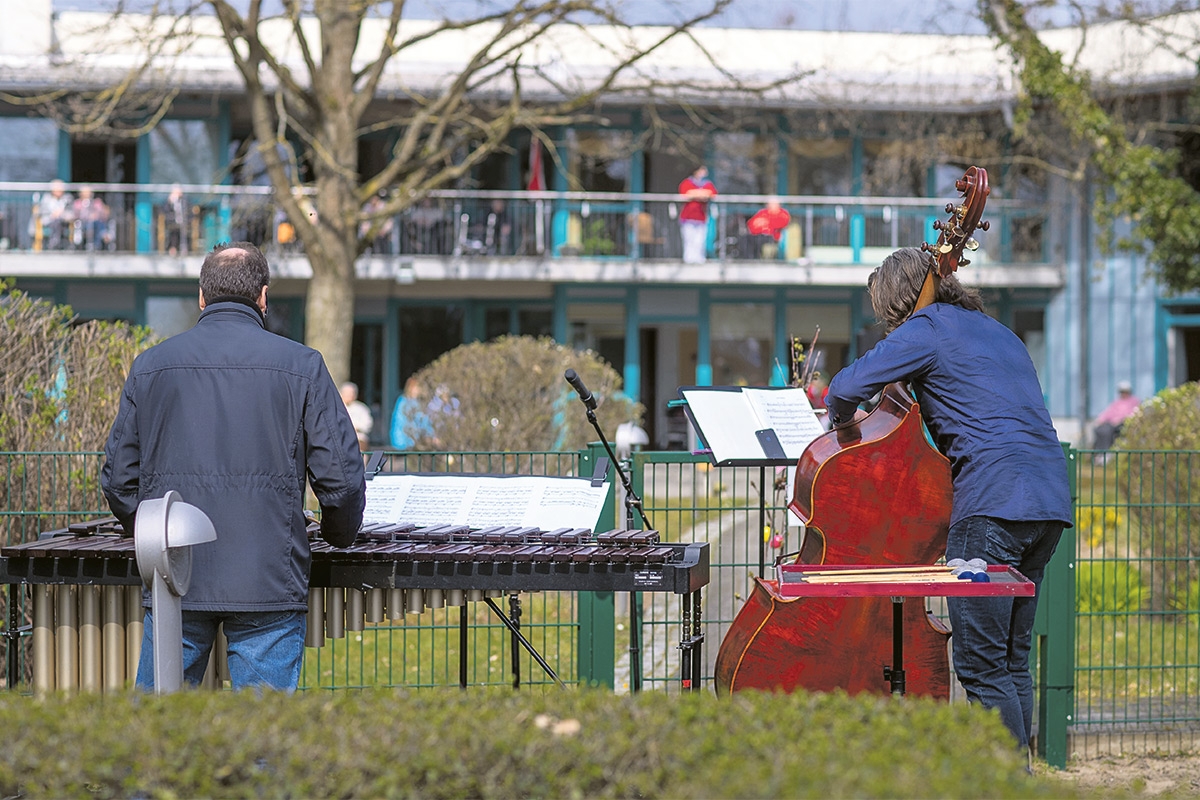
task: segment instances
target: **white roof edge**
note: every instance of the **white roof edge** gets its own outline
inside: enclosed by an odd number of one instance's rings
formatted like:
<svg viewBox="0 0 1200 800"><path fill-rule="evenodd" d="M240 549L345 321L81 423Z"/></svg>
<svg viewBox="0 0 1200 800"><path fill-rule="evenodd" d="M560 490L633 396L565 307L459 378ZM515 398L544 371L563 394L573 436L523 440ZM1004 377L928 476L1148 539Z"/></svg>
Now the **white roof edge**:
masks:
<svg viewBox="0 0 1200 800"><path fill-rule="evenodd" d="M969 34L842 32L698 27L644 59L628 76L629 80L690 78L698 96L718 99L729 96L729 84L722 69L746 81L771 81L790 75L804 76L772 93L773 105L802 106L832 99L857 107L890 108L931 105L955 109L1002 106L1016 96L1010 61L988 36ZM1155 20L1147 27L1118 22L1043 31L1042 40L1092 74L1094 83L1134 90L1192 85L1200 44L1200 12L1186 12ZM148 21L144 14L117 17L101 12L62 11L53 22L59 55L0 54L0 87L20 90L75 83L82 71L96 80L137 64L136 31ZM533 72L523 81L530 92L550 94L555 83L582 86L606 72L618 53L633 43L662 37L666 27L563 26L527 48L523 61L554 81L540 79ZM486 38L481 32L444 33L401 54L390 63L379 93L392 96L406 89L435 91ZM187 91L237 91L242 84L223 42L216 40L215 19L198 17L189 20L195 39L184 54L161 64L173 84ZM363 52L373 52L382 40L383 20L369 20L359 41ZM298 51L287 52L287 31L272 30L269 37L278 43L290 63L298 63ZM433 21L405 20L401 35L430 29ZM707 61L705 50L720 61L721 71ZM504 81L497 81L488 90L503 94Z"/></svg>

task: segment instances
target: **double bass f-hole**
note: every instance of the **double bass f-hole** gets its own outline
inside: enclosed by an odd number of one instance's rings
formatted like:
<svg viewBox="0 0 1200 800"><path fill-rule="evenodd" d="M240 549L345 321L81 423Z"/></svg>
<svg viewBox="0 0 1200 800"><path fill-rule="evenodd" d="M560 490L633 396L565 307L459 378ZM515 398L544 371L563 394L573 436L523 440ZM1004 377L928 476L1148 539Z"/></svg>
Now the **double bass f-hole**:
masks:
<svg viewBox="0 0 1200 800"><path fill-rule="evenodd" d="M959 203L948 203L945 208L948 219L934 221L933 228L940 232L936 243L922 242L921 250L932 254L937 276L943 278L955 272L960 265L970 265L970 261L963 257L963 251L976 251L980 245L972 236L977 229L987 231L991 225L981 218L990 189L986 170L972 165L955 184L955 189L963 195Z"/></svg>

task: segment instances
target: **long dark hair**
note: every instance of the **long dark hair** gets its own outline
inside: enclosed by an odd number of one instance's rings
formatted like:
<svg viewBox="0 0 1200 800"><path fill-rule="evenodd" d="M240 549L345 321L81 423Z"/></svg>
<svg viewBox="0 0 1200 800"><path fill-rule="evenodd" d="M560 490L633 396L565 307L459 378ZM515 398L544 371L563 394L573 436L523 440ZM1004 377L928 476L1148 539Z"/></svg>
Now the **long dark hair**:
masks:
<svg viewBox="0 0 1200 800"><path fill-rule="evenodd" d="M876 318L883 323L887 332L891 332L908 318L913 312L926 276L933 266L932 255L917 248L901 248L890 255L870 274L867 284ZM978 290L963 286L953 274L940 280L934 302L956 305L969 310L986 311Z"/></svg>

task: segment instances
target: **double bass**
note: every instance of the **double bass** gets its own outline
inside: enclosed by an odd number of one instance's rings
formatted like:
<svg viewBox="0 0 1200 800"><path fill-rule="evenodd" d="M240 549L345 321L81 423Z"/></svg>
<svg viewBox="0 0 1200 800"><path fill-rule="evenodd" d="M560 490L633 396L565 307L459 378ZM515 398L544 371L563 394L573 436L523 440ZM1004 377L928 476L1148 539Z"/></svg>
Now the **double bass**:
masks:
<svg viewBox="0 0 1200 800"><path fill-rule="evenodd" d="M878 404L860 423L826 432L811 443L798 461L789 508L805 523L805 536L795 563L814 565L931 565L944 555L952 498L950 463L926 438L918 403L902 384L887 385ZM867 692L884 693L890 689L884 675L892 655L893 611L889 598L783 597L775 580L755 576L749 595L719 647L714 676L718 695L746 689ZM935 220L938 242L921 246L933 256L917 309L934 299L938 281L969 262L962 253L979 247L971 235L977 228L989 229L981 217L989 190L986 170L972 166L956 184L963 201L946 205L948 220ZM906 602L902 611L907 692L949 699L948 630L919 603Z"/></svg>

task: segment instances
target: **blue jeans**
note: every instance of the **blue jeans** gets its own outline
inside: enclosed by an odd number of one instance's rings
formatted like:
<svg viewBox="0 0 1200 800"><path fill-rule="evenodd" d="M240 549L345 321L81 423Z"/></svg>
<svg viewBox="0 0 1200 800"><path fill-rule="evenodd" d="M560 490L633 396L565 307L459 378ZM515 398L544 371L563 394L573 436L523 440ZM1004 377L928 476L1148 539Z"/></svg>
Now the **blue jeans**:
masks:
<svg viewBox="0 0 1200 800"><path fill-rule="evenodd" d="M297 688L302 664L306 621L306 614L302 611L236 612L205 612L184 610L183 615L183 662L185 683L197 687L203 679L220 624L228 643L228 665L232 688L236 690L247 687L264 687L291 692ZM137 688L148 690L154 689L153 628L151 610L145 612L145 628L136 681Z"/></svg>
<svg viewBox="0 0 1200 800"><path fill-rule="evenodd" d="M1033 690L1029 661L1037 594L1031 597L952 597L947 600L952 636L954 666L969 700L989 709L997 709L1005 726L1010 730L1022 748L1028 748L1032 732ZM1047 564L1054 552L1064 526L1058 521L1016 522L976 515L959 521L949 530L946 558L983 558L987 563L1013 566L1039 588Z"/></svg>

